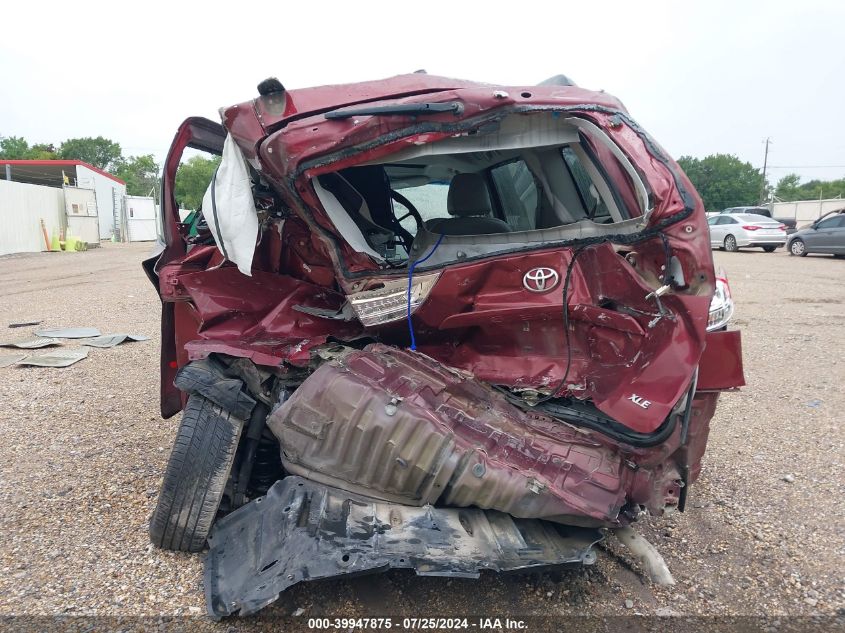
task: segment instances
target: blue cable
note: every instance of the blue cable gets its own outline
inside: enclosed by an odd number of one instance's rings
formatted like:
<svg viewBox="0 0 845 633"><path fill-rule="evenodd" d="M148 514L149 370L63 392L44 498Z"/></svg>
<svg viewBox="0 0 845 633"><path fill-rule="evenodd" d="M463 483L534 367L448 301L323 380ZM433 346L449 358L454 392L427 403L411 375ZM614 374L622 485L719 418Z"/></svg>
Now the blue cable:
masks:
<svg viewBox="0 0 845 633"><path fill-rule="evenodd" d="M424 258L417 260L411 264L409 268L408 279L407 302L407 318L411 342L410 349L414 351L416 350L415 334L411 316L411 297L413 273L417 265L421 264L430 258L434 253L440 244L445 234L440 234L439 238L430 251Z"/></svg>

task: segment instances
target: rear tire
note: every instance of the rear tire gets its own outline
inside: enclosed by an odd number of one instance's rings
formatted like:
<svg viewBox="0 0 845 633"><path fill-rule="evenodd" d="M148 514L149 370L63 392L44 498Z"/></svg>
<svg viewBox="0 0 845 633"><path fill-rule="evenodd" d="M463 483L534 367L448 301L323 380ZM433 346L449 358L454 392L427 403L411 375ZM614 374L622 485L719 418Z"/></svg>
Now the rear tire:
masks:
<svg viewBox="0 0 845 633"><path fill-rule="evenodd" d="M804 242L800 238L796 238L790 242L789 249L791 255L803 257L807 255L806 248Z"/></svg>
<svg viewBox="0 0 845 633"><path fill-rule="evenodd" d="M737 252L739 249L736 239L733 235L727 235L724 240L724 247L727 252Z"/></svg>
<svg viewBox="0 0 845 633"><path fill-rule="evenodd" d="M197 552L202 550L217 513L234 460L241 433L243 422L224 409L197 394L193 394L188 399L168 463L155 511L150 522L149 532L152 543L160 548L178 551Z"/></svg>
<svg viewBox="0 0 845 633"><path fill-rule="evenodd" d="M761 248L765 251L763 252L771 253L775 251L777 247L775 246L765 246Z"/></svg>

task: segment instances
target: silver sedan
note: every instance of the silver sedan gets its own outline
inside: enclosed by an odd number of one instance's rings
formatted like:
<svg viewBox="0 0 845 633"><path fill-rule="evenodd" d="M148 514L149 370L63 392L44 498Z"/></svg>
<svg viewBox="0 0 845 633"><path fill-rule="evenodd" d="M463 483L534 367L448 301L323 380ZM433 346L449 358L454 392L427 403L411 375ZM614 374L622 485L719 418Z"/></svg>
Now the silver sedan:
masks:
<svg viewBox="0 0 845 633"><path fill-rule="evenodd" d="M723 249L732 253L743 247L760 247L766 252L772 252L786 243L787 238L786 227L779 222L766 217L754 214L720 214L707 219L710 232L711 247Z"/></svg>

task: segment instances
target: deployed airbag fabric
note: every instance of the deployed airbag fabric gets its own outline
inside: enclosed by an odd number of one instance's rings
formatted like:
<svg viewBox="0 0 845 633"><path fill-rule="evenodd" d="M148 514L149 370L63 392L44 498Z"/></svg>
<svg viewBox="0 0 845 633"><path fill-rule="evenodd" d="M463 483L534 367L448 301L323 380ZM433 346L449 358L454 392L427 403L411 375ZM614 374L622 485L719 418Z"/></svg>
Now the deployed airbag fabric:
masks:
<svg viewBox="0 0 845 633"><path fill-rule="evenodd" d="M204 196L202 204L203 214L218 247L223 256L237 265L239 272L251 277L251 268L258 231L258 222L247 163L242 153L229 134L224 143L222 160Z"/></svg>

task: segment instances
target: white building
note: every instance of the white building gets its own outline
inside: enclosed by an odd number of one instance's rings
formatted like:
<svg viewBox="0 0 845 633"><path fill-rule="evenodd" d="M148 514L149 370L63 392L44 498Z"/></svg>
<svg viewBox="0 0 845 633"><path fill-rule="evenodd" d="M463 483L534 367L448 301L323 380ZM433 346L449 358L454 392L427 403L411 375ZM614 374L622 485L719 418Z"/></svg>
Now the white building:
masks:
<svg viewBox="0 0 845 633"><path fill-rule="evenodd" d="M10 160L0 159L0 178L8 181L60 188L68 186L78 189L92 191L95 203L93 210L86 200L85 213L86 217L96 216L100 240L112 238L116 220L119 228L122 215L126 188L124 181L98 168L78 160ZM89 227L86 227L85 236L86 241L94 241ZM67 217L74 215L71 208Z"/></svg>

